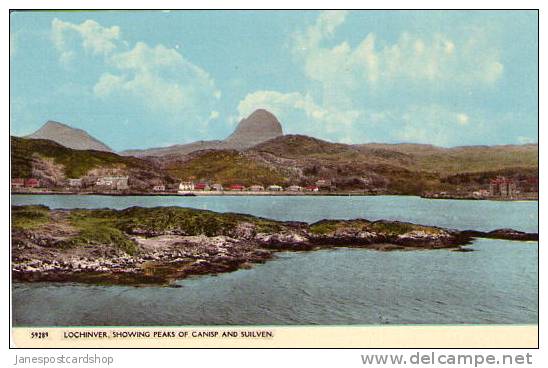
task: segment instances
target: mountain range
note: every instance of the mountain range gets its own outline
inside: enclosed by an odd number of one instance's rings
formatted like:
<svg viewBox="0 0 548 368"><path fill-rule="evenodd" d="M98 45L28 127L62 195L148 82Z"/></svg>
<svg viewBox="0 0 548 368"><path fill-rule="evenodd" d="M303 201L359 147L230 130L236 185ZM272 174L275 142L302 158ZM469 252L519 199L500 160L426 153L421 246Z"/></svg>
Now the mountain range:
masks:
<svg viewBox="0 0 548 368"><path fill-rule="evenodd" d="M23 138L12 137L12 177L26 177L39 174L54 184L67 177L96 175L109 172L131 174L137 178L142 189L154 183L175 183L182 179L201 180L225 184L240 183L245 185L258 184L290 184L309 185L321 178L329 178L339 189L354 190L368 187L384 193L417 194L432 190L456 190L463 187L485 186L489 179L499 175L518 177L538 176L538 144L489 146L474 146L445 148L421 144L350 144L334 143L303 135L284 135L282 126L276 117L268 111L260 109L241 121L231 135L223 140L203 141L166 147L112 153L110 148L84 131L59 123L49 121L35 133Z"/></svg>

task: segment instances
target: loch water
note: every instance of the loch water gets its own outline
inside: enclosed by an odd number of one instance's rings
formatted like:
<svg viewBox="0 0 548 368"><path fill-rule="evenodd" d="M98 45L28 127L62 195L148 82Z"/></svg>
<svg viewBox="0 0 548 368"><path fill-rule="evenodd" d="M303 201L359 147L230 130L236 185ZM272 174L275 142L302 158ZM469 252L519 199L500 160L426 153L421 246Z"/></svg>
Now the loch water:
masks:
<svg viewBox="0 0 548 368"><path fill-rule="evenodd" d="M31 283L15 282L12 287L13 321L15 326L56 326L237 325L261 325L450 324L533 324L538 322L538 243L485 239L478 239L469 247L475 251L462 253L444 250L383 252L345 247L308 252L281 252L272 260L248 269L212 276L199 276L177 281L180 288L83 285L75 283ZM324 219L345 219L356 218L397 220L459 229L490 230L506 228L538 233L538 202L437 200L406 196L201 196L193 197L149 196L12 195L12 205L43 204L53 208L112 208L121 209L133 206L182 206L216 211L245 213L274 219L312 222Z"/></svg>

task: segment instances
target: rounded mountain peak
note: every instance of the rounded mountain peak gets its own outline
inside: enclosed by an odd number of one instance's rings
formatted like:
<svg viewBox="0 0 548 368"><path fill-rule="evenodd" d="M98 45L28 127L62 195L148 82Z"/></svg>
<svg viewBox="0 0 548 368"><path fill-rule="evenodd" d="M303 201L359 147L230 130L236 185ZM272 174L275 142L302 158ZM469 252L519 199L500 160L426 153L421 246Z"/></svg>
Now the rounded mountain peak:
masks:
<svg viewBox="0 0 548 368"><path fill-rule="evenodd" d="M246 118L241 120L235 130L225 141L228 144L237 148L246 148L283 135L283 131L282 126L274 114L264 109L257 109Z"/></svg>

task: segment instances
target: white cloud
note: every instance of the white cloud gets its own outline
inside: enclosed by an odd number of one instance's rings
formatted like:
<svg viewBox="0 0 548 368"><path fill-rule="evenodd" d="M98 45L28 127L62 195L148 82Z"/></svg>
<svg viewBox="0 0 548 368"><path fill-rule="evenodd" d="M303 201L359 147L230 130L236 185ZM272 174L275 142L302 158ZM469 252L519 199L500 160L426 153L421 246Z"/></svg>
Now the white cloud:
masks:
<svg viewBox="0 0 548 368"><path fill-rule="evenodd" d="M299 92L286 93L264 90L250 93L239 102L238 111L241 119L257 108L265 108L288 120L284 124L292 126L294 131L340 141L360 143L372 136L380 136L380 140L417 142L449 145L466 132L472 121L468 114L435 104L400 106L383 110L367 105L367 96L374 96L376 90L393 88L397 91L411 87L421 90L443 86L454 88L469 87L474 84L488 85L498 80L504 71L497 50L472 32L456 40L439 32L423 37L404 31L392 44L379 39L372 33L365 34L359 43L354 46L345 40L326 46L328 42L332 42L338 27L344 23L348 12L322 12L311 26L292 36L292 47L298 63L303 67L304 74L320 88L309 89L315 94ZM480 128L474 119L474 129Z"/></svg>
<svg viewBox="0 0 548 368"><path fill-rule="evenodd" d="M209 119L211 120L215 120L219 118L220 114L218 111L211 111L210 116L209 114Z"/></svg>
<svg viewBox="0 0 548 368"><path fill-rule="evenodd" d="M87 20L80 24L74 24L69 22L65 22L55 18L52 22L52 40L55 46L60 53L60 57L61 61L66 62L74 57L74 52L72 49L72 44L75 36L77 41L81 41L85 51L96 55L107 55L116 49L120 34L120 29L118 26L104 27L92 20Z"/></svg>
<svg viewBox="0 0 548 368"><path fill-rule="evenodd" d="M276 115L281 115L287 108L298 108L303 110L306 105L309 114L315 115L319 117L324 115L326 111L323 111L311 101L311 99L297 92L287 93L283 93L275 91L256 91L249 94L238 104L239 119L244 118L257 109L262 108L269 110Z"/></svg>
<svg viewBox="0 0 548 368"><path fill-rule="evenodd" d="M192 110L199 106L209 99L216 98L219 93L213 80L207 72L185 59L177 50L168 48L162 45L151 47L142 42L138 42L133 49L125 52L114 53L108 60L108 64L115 68L117 75L110 73L104 73L94 87L94 91L97 96L103 98L115 95L138 99L142 104L152 110L177 114Z"/></svg>
<svg viewBox="0 0 548 368"><path fill-rule="evenodd" d="M310 95L305 95L298 92L284 93L273 91L257 91L247 95L238 105L239 119L246 117L258 108L264 108L275 114L283 124L286 133L294 133L305 134L333 141L348 143L364 143L369 141L429 143L444 146L456 145L463 138L469 136L471 120L468 114L452 110L441 105L436 104L395 107L389 110L368 109L358 110L345 110L325 107L316 103ZM482 135L482 125L474 123L474 131Z"/></svg>
<svg viewBox="0 0 548 368"><path fill-rule="evenodd" d="M427 143L444 146L449 146L453 145L463 137L469 136L470 130L470 119L467 114L453 111L443 106L435 104L429 105L413 105L392 113L393 119L387 123L397 129L392 129L391 139L394 141L420 143ZM478 135L482 135L481 125L475 125L473 129Z"/></svg>
<svg viewBox="0 0 548 368"><path fill-rule="evenodd" d="M213 78L203 69L187 60L177 48L171 48L161 45L150 46L143 42L137 42L132 46L120 37L121 31L118 26L105 27L91 19L78 24L53 19L51 38L63 63L77 58L83 58L90 55L103 56L99 61L105 69L93 87L93 95L107 102L113 99L123 104L137 104L152 112L163 114L162 118L170 122L191 122L200 130L211 120L210 113L216 100L220 99L221 93L216 87Z"/></svg>
<svg viewBox="0 0 548 368"><path fill-rule="evenodd" d="M121 88L124 82L124 78L108 73L104 73L95 85L93 89L94 93L98 96L103 98L108 96L112 91Z"/></svg>
<svg viewBox="0 0 548 368"><path fill-rule="evenodd" d="M318 17L315 24L306 30L305 34L296 34L297 47L302 51L311 50L317 48L322 39L331 37L338 26L344 22L348 12L340 10L334 10L330 11L323 11Z"/></svg>
<svg viewBox="0 0 548 368"><path fill-rule="evenodd" d="M316 22L305 31L295 35L293 45L294 52L304 66L304 72L310 79L324 83L327 88L341 90L363 86L363 84L378 85L382 82L384 87L393 83L412 82L437 82L441 81L462 84L489 84L499 79L503 71L503 66L500 60L498 51L485 40L474 35L464 36L463 40L455 40L446 35L438 33L425 37L403 32L395 43L378 42L376 35L372 33L366 34L358 45L353 47L345 40L331 47L325 46L325 41L334 35L336 28L344 22L346 13L338 14L321 13Z"/></svg>
<svg viewBox="0 0 548 368"><path fill-rule="evenodd" d="M362 112L357 110L340 110L333 108L328 108L318 105L309 94L304 95L298 92L284 93L276 91L256 91L247 95L238 105L239 119L246 117L255 110L261 108L266 109L274 114L284 121L284 127L288 127L290 131L292 130L317 136L319 134L328 135L333 139L346 134L353 130L353 124L362 116ZM298 114L302 115L303 119L298 119ZM317 129L319 124L322 129Z"/></svg>

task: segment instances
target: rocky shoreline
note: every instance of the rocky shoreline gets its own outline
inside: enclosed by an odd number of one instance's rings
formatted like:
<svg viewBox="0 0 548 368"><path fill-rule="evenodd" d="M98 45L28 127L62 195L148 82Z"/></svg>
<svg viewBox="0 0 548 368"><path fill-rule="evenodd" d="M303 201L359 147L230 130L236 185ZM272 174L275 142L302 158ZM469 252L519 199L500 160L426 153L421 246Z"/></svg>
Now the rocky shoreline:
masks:
<svg viewBox="0 0 548 368"><path fill-rule="evenodd" d="M282 222L246 215L215 212L175 207L144 208L134 207L119 211L107 209L89 210L51 210L44 206L12 206L12 275L14 280L35 281L81 282L97 284L152 285L173 285L173 281L194 275L215 274L249 267L275 257L275 253L281 251L306 251L335 247L357 247L382 251L405 250L450 249L457 251L471 251L463 247L479 237L525 241L538 239L538 234L524 233L509 229L501 229L490 232L462 231L395 221L341 220L325 220L310 224L299 222Z"/></svg>

